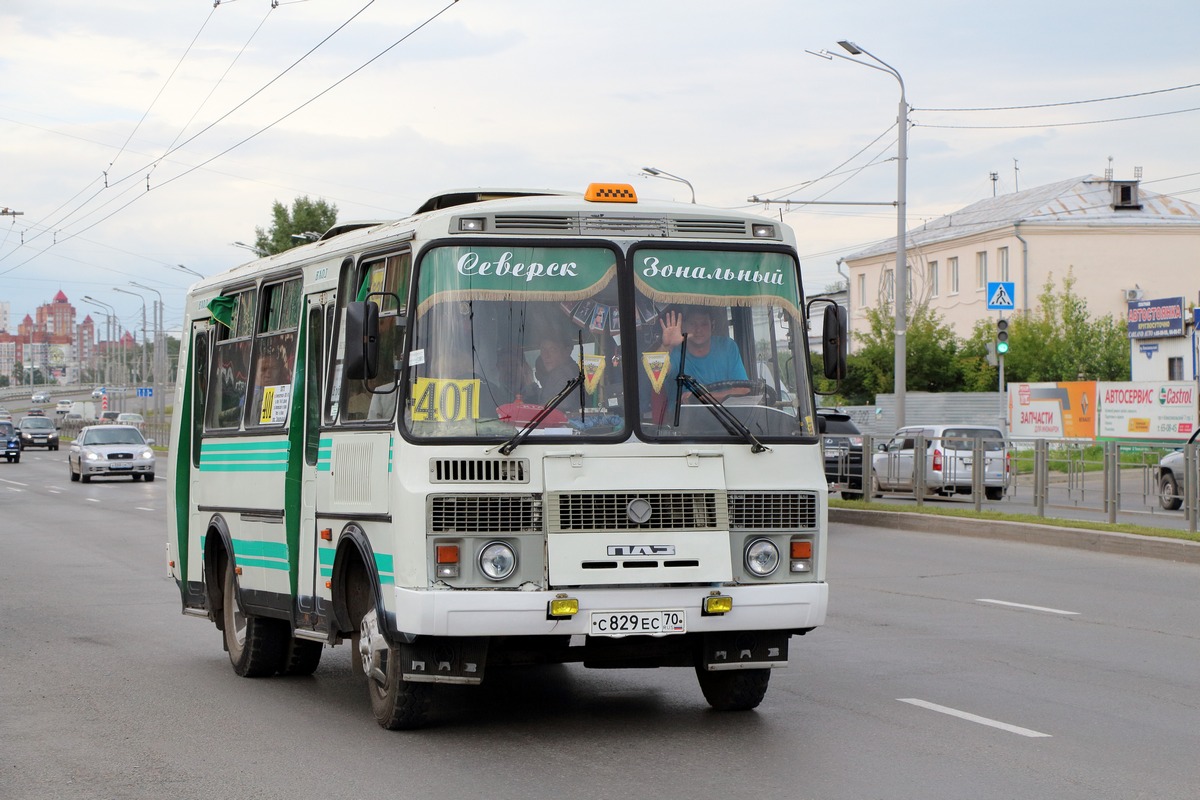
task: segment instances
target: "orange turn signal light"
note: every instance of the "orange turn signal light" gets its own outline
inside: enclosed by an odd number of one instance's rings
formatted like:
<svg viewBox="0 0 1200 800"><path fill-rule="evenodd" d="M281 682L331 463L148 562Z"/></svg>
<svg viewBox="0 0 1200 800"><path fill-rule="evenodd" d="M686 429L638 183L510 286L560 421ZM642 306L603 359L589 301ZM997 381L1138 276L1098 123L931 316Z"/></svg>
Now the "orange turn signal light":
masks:
<svg viewBox="0 0 1200 800"><path fill-rule="evenodd" d="M812 556L812 542L807 540L802 541L792 541L790 544L790 557L793 559L810 559Z"/></svg>
<svg viewBox="0 0 1200 800"><path fill-rule="evenodd" d="M455 564L459 563L459 549L457 545L436 545L436 562L439 564Z"/></svg>

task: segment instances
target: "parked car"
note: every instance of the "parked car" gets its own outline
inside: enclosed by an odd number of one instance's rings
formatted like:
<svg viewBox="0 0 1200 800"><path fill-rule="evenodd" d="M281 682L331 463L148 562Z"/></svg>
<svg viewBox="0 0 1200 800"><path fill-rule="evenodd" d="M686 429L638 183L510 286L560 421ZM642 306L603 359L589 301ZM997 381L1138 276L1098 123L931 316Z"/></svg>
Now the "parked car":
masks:
<svg viewBox="0 0 1200 800"><path fill-rule="evenodd" d="M0 408L0 421L12 421L12 416L11 412L4 408Z"/></svg>
<svg viewBox="0 0 1200 800"><path fill-rule="evenodd" d="M10 421L0 421L0 442L3 446L3 452L4 456L9 463L20 462L21 442L20 436L15 427Z"/></svg>
<svg viewBox="0 0 1200 800"><path fill-rule="evenodd" d="M89 482L93 477L114 475L131 477L133 481L144 480L152 482L155 478L155 455L151 447L154 441L145 439L140 431L134 426L110 424L85 426L72 444L68 453L68 461L71 481Z"/></svg>
<svg viewBox="0 0 1200 800"><path fill-rule="evenodd" d="M46 403L50 401L50 393L43 391L37 391L32 394L31 398L31 402L37 404L42 403Z"/></svg>
<svg viewBox="0 0 1200 800"><path fill-rule="evenodd" d="M60 416L65 415L70 412L73 404L71 400L61 400L56 403L55 414Z"/></svg>
<svg viewBox="0 0 1200 800"><path fill-rule="evenodd" d="M848 500L861 500L863 493L863 436L849 415L836 409L818 408L817 413L825 422L823 438L825 472L830 492L840 491L842 498Z"/></svg>
<svg viewBox="0 0 1200 800"><path fill-rule="evenodd" d="M51 450L58 450L59 445L58 434L53 422L44 416L34 416L30 415L23 418L18 425L17 429L20 435L22 450L32 447L44 447Z"/></svg>
<svg viewBox="0 0 1200 800"><path fill-rule="evenodd" d="M901 428L888 442L878 446L879 452L872 454L871 486L872 496L878 496L882 489L916 491L916 439L923 435L925 444L924 471L924 493L931 495L969 494L972 490L976 442L980 443L983 460L983 487L986 499L1001 500L1010 480L1009 461L1002 432L998 428L968 425L926 425Z"/></svg>
<svg viewBox="0 0 1200 800"><path fill-rule="evenodd" d="M1178 450L1164 456L1154 468L1156 485L1158 489L1159 505L1165 510L1177 510L1182 506L1185 488L1185 477L1187 473L1185 466L1185 454L1183 450ZM1194 443L1200 435L1199 427L1188 440L1189 445Z"/></svg>

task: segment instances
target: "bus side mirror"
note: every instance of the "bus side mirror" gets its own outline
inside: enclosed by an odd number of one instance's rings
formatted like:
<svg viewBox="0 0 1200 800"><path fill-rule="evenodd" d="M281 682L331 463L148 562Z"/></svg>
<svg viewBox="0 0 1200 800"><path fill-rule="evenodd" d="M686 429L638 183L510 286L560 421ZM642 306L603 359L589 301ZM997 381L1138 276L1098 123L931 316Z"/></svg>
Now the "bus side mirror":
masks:
<svg viewBox="0 0 1200 800"><path fill-rule="evenodd" d="M848 359L848 321L846 309L838 304L828 304L824 310L822 340L822 352L825 378L839 380L845 379Z"/></svg>
<svg viewBox="0 0 1200 800"><path fill-rule="evenodd" d="M375 378L378 373L379 353L379 307L377 303L368 300L349 302L346 309L345 344L345 370L348 378L368 380Z"/></svg>

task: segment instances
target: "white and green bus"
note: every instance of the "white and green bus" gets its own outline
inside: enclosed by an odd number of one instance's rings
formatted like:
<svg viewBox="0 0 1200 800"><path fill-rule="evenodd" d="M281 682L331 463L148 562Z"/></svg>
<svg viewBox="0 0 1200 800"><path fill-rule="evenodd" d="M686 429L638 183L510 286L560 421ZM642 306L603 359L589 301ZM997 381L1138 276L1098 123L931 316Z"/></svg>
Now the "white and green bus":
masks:
<svg viewBox="0 0 1200 800"><path fill-rule="evenodd" d="M717 709L753 709L763 698L772 669L787 665L790 638L823 624L826 614L827 492L794 233L776 220L689 204L639 201L629 185L593 184L586 193L471 190L439 195L406 220L337 226L317 241L199 281L188 294L171 440L175 509L169 521L168 561L186 613L215 622L236 673L248 677L313 673L325 648L349 640L378 724L390 729L417 728L435 706L437 683L479 684L490 666L577 662L600 667L694 667L705 699ZM826 306L822 342L825 377L839 377L845 362L845 312Z"/></svg>

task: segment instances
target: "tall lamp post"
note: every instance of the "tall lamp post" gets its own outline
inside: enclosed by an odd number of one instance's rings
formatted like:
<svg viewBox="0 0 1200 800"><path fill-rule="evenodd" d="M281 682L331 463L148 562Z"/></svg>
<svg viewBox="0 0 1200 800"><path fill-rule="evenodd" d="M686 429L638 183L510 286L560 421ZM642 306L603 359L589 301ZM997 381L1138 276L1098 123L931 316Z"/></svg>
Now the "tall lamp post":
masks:
<svg viewBox="0 0 1200 800"><path fill-rule="evenodd" d="M163 329L163 322L164 307L162 293L158 290L131 280L130 285L146 290L154 292L159 299L155 302L154 325L154 338L155 348L152 366L155 416L158 421L162 421L165 408L165 401L162 394L166 376L165 363L165 333Z"/></svg>
<svg viewBox="0 0 1200 800"><path fill-rule="evenodd" d="M88 295L84 295L82 299L94 305L107 309L106 318L106 339L108 346L105 356L104 383L109 384L112 380L111 372L112 364L112 356L111 352L116 328L116 319L115 308L111 305L95 299Z"/></svg>
<svg viewBox="0 0 1200 800"><path fill-rule="evenodd" d="M205 276L198 272L182 264L176 264L174 265L166 265L170 268L178 270L195 276L203 279Z"/></svg>
<svg viewBox="0 0 1200 800"><path fill-rule="evenodd" d="M146 356L147 342L147 319L145 298L139 294L117 287L113 287L114 291L131 295L136 297L142 302L142 335L141 362L139 379L139 383L145 383L147 374L147 360Z"/></svg>
<svg viewBox="0 0 1200 800"><path fill-rule="evenodd" d="M684 178L653 167L643 167L641 171L651 176L682 183L688 186L691 193L691 204L696 203L694 188L690 182Z"/></svg>
<svg viewBox="0 0 1200 800"><path fill-rule="evenodd" d="M829 51L823 51L820 55L839 58L890 74L899 82L900 96L897 121L898 129L897 182L897 223L895 281L895 335L894 386L897 429L906 424L906 318L908 287L908 277L906 243L906 192L907 132L909 117L909 107L906 100L904 81L898 70L855 43L844 40L837 43L852 56L865 55L880 66Z"/></svg>

